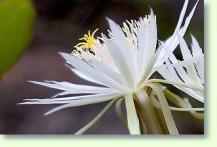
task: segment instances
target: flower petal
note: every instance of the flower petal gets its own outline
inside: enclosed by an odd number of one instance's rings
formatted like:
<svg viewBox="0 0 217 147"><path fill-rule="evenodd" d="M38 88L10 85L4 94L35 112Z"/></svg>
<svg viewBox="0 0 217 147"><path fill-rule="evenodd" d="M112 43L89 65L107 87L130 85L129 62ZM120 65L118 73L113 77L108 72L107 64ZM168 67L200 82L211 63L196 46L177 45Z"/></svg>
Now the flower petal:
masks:
<svg viewBox="0 0 217 147"><path fill-rule="evenodd" d="M66 108L79 106L91 104L99 103L103 102L108 101L115 98L116 97L118 96L112 95L114 96L109 96L98 98L100 97L93 98L89 99L91 98L86 99L76 100L70 102L70 103L63 105L62 105L51 110L46 113L45 115L48 115L55 112Z"/></svg>
<svg viewBox="0 0 217 147"><path fill-rule="evenodd" d="M90 62L92 63L91 64L96 68L100 70L101 72L109 77L111 77L111 79L113 79L119 83L119 84L124 85L124 82L122 76L120 76L120 74L114 71L106 65L98 61L94 60Z"/></svg>
<svg viewBox="0 0 217 147"><path fill-rule="evenodd" d="M80 59L76 57L66 53L61 53L61 54L65 59L69 65L70 65L79 70L82 74L90 76L92 79L96 79L96 81L98 81L104 85L111 88L115 88L119 90L125 90L123 86L121 85L116 81L110 77L108 77L100 71L100 69L95 68L91 66L91 65Z"/></svg>
<svg viewBox="0 0 217 147"><path fill-rule="evenodd" d="M205 84L204 83L204 55L201 48L200 47L196 39L192 36L191 35L192 39L192 46L191 44L192 49L192 53L194 57L202 57L195 61L196 68L201 79L201 83Z"/></svg>
<svg viewBox="0 0 217 147"><path fill-rule="evenodd" d="M141 78L141 76L143 76L145 71L153 57L156 49L157 37L157 31L156 20L152 10L149 16L149 19L150 23L146 24L148 22L143 22L145 21L141 20L140 28L139 26L138 33L138 69L140 69L138 73L140 74L138 79L140 80Z"/></svg>
<svg viewBox="0 0 217 147"><path fill-rule="evenodd" d="M128 127L131 135L139 135L141 134L140 129L139 121L135 107L134 101L132 95L127 95L125 98L125 102L126 106L127 114Z"/></svg>
<svg viewBox="0 0 217 147"><path fill-rule="evenodd" d="M84 74L78 70L71 67L72 66L67 65L68 68L75 74L82 79L93 83L97 83L101 85L104 85L105 86L103 83L98 80L97 80L86 74Z"/></svg>
<svg viewBox="0 0 217 147"><path fill-rule="evenodd" d="M49 81L42 82L30 81L32 83L40 85L51 88L57 89L59 90L63 90L65 94L78 94L83 93L81 94L90 93L88 94L92 93L92 94L97 93L101 93L118 92L116 93L121 92L116 90L115 89L103 87L93 86L83 85L79 84L75 84L67 82L63 82Z"/></svg>
<svg viewBox="0 0 217 147"><path fill-rule="evenodd" d="M131 71L135 71L136 69L136 50L133 49L135 48L131 48L126 38L126 37L123 32L119 25L118 25L113 21L109 19L108 20L109 24L112 34L113 40L116 45L120 50L120 51L122 54L124 58L123 58L126 63L128 67Z"/></svg>
<svg viewBox="0 0 217 147"><path fill-rule="evenodd" d="M180 82L184 82L181 80L180 81L180 77L176 74L175 73L173 74L167 69L160 68L158 71L161 75L162 76L166 79L168 80ZM188 88L184 88L179 86L174 85L175 87L182 91L191 96L197 100L201 102L204 102L203 94L196 93L194 90Z"/></svg>
<svg viewBox="0 0 217 147"><path fill-rule="evenodd" d="M118 46L111 40L107 40L106 39L105 44L108 49L108 51L115 65L119 71L123 78L126 84L128 84L129 87L133 87L135 83L134 82L133 73L131 72L134 72L130 69L125 60L124 54L123 54Z"/></svg>
<svg viewBox="0 0 217 147"><path fill-rule="evenodd" d="M117 97L119 97L122 95L118 94L100 94L96 95L88 95L82 96L68 97L62 98L44 99L25 99L29 101L21 103L19 104L64 104L51 110L44 115L48 115L57 111L61 110L65 108L73 107L86 105L90 104L99 103L111 100ZM78 99L75 99L76 98Z"/></svg>
<svg viewBox="0 0 217 147"><path fill-rule="evenodd" d="M168 103L164 94L163 91L162 87L159 86L154 84L150 84L147 86L150 86L156 94L160 103L161 107L164 117L168 129L170 134L173 135L179 135L178 129L177 128L173 117L169 107Z"/></svg>
<svg viewBox="0 0 217 147"><path fill-rule="evenodd" d="M63 104L70 103L74 101L81 100L85 100L85 99L89 100L93 99L94 101L94 98L97 102L97 99L104 99L100 97L102 97L106 98L107 97L111 97L119 95L123 95L124 94L114 93L105 93L103 94L94 94L84 95L76 96L72 96L57 98L52 98L36 99L24 99L25 102L19 104Z"/></svg>
<svg viewBox="0 0 217 147"><path fill-rule="evenodd" d="M180 49L182 53L183 59L185 60L189 60L187 59L192 58L192 56L190 52L190 50L187 45L187 44L184 39L180 36L178 34L178 38L180 43ZM192 64L191 64L187 66L186 67L188 74L191 79L194 83L201 84L201 82L200 78L197 73L196 69L192 61Z"/></svg>
<svg viewBox="0 0 217 147"><path fill-rule="evenodd" d="M179 43L179 41L176 34L181 34L179 35L184 36L185 33L189 25L195 10L197 6L199 0L197 0L197 1L190 13L187 17L186 16L185 22L182 28L178 31L174 31L173 35L168 38L164 43L164 46L168 47L171 51L172 53L178 45ZM162 50L160 54L156 63L156 65L158 65L165 61L167 57L166 55L165 57L166 53L165 50ZM183 20L183 16L181 16L185 11L186 13L186 6L185 6L188 2L188 0L186 0L181 13L180 16L180 17L175 30L178 30L176 29L180 28L180 24L181 24Z"/></svg>

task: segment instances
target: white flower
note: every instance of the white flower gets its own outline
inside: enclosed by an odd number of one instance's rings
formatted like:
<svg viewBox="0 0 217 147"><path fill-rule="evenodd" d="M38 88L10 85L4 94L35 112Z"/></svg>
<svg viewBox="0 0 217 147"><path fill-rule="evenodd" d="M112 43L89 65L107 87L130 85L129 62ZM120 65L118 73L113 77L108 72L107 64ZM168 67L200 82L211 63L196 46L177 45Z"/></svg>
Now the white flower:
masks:
<svg viewBox="0 0 217 147"><path fill-rule="evenodd" d="M66 61L69 68L77 75L83 79L101 85L99 86L93 86L69 83L70 82L58 82L54 81L36 82L32 81L32 83L64 91L51 98L43 99L27 99L23 104L61 104L61 106L57 107L46 113L47 115L65 108L103 102L107 101L111 101L101 112L97 117L86 126L80 130L78 134L82 133L85 131L101 117L115 101L124 96L126 104L128 127L131 134L140 134L140 126L134 102L134 95L138 96L140 102L145 101L150 95L143 89L150 86L156 94L161 97L159 100L162 105L162 110L166 118L165 119L171 134L176 134L178 133L176 129L170 129L170 128L175 128L175 124L170 111L167 108L168 105L164 98L163 90L156 85L151 81L150 77L155 71L155 67L162 64L166 60L165 55L165 51L160 48L156 50L157 40L157 33L156 18L151 9L150 14L138 21L133 20L124 22L122 28L110 19L108 19L111 31L108 38L103 33L101 38L95 38L94 35L97 30L95 30L93 34L89 33L79 40L83 40L85 41L76 45L72 54L60 53ZM165 43L166 44L170 45L169 49L176 48L179 42L176 35L178 31L182 37L183 36L189 24L197 4L196 4L187 18L182 28L181 27L187 7L188 0L186 0L183 7L177 26L174 33ZM75 97L74 94L83 94Z"/></svg>

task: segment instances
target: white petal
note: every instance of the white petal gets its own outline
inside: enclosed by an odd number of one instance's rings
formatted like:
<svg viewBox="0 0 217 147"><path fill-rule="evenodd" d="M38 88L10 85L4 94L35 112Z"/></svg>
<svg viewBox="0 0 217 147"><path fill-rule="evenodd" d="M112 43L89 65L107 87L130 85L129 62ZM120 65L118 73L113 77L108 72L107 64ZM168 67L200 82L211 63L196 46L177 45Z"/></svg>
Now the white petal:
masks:
<svg viewBox="0 0 217 147"><path fill-rule="evenodd" d="M164 117L166 124L170 134L173 135L179 135L179 133L176 126L174 119L170 110L169 107L168 103L165 96L164 95L162 87L159 86L154 84L150 84L147 86L150 86L156 94L159 100L161 107Z"/></svg>
<svg viewBox="0 0 217 147"><path fill-rule="evenodd" d="M192 46L191 44L192 49L192 53L194 57L199 57L197 61L196 59L196 62L195 62L198 73L201 79L201 83L205 84L204 83L204 55L201 48L200 47L196 39L192 36Z"/></svg>
<svg viewBox="0 0 217 147"><path fill-rule="evenodd" d="M139 28L138 31L138 69L140 69L139 72L140 75L138 75L140 79L143 75L146 69L148 64L153 57L156 49L157 37L157 30L155 17L152 10L151 9L150 18L150 22L149 24L145 24L144 20L143 22L142 20Z"/></svg>
<svg viewBox="0 0 217 147"><path fill-rule="evenodd" d="M68 64L69 64L74 67L78 70L83 74L87 75L93 79L96 79L96 81L100 81L99 85L100 84L103 83L104 86L105 84L105 86L121 90L125 90L125 88L114 80L115 79L111 79L111 77L108 77L101 72L100 69L97 69L93 67L89 64L82 60L69 54L63 53L60 54L64 57Z"/></svg>
<svg viewBox="0 0 217 147"><path fill-rule="evenodd" d="M139 82L138 80L139 83L137 84L139 85L149 79L155 71L154 65L155 65L156 60L158 56L158 53L156 53L151 59L149 62L150 63L146 63L144 72L143 73Z"/></svg>
<svg viewBox="0 0 217 147"><path fill-rule="evenodd" d="M186 60L190 58L192 58L192 56L190 50L187 45L187 44L183 38L184 37L182 37L179 35L177 35L180 43L180 49L184 60Z"/></svg>
<svg viewBox="0 0 217 147"><path fill-rule="evenodd" d="M64 91L59 93L58 93L52 96L51 98L62 97L63 96L70 95L72 93L69 91Z"/></svg>
<svg viewBox="0 0 217 147"><path fill-rule="evenodd" d="M192 58L192 56L188 47L185 41L182 37L178 35L178 38L180 43L180 47L182 54L184 60L189 60L187 59ZM193 61L191 65L190 63L190 65L186 66L187 71L189 76L194 83L201 84L201 81L198 75L195 67L193 63Z"/></svg>
<svg viewBox="0 0 217 147"><path fill-rule="evenodd" d="M157 69L168 68L174 68L178 66L181 67L185 67L192 64L192 62L197 62L195 61L200 60L203 58L201 57L193 57L186 60L182 61L180 61L177 63L172 64L172 63L163 64L158 66L155 66L155 71L159 70Z"/></svg>
<svg viewBox="0 0 217 147"><path fill-rule="evenodd" d="M96 68L100 70L101 72L109 77L111 77L111 79L113 79L119 83L119 84L123 85L124 83L122 77L121 75L120 77L120 74L114 71L106 65L98 61L94 60L95 61L91 61L91 64Z"/></svg>
<svg viewBox="0 0 217 147"><path fill-rule="evenodd" d="M70 103L63 105L62 105L51 110L46 113L45 115L48 115L55 112L66 108L80 106L90 104L98 103L108 101L115 98L116 97L118 96L106 96L108 97L94 98L93 100L93 98L77 100L71 101Z"/></svg>
<svg viewBox="0 0 217 147"><path fill-rule="evenodd" d="M122 95L118 94L100 94L96 95L88 95L82 96L68 97L62 98L44 99L26 99L27 101L19 104L65 104L55 108L45 114L47 115L65 108L72 107L81 106L90 104L99 103L103 102L108 101L117 97L119 97Z"/></svg>
<svg viewBox="0 0 217 147"><path fill-rule="evenodd" d="M192 50L193 57L194 55L195 57L198 56L203 56L204 55L201 48L200 48L199 44L193 35L191 35L192 41L192 46L191 44Z"/></svg>
<svg viewBox="0 0 217 147"><path fill-rule="evenodd" d="M90 100L88 99L96 100L96 101L104 98L101 97L107 98L105 97L111 97L119 95L123 95L124 94L114 93L105 93L103 94L93 94L76 96L72 96L57 98L52 98L36 99L24 99L25 102L24 102L20 104L28 104L26 103L31 104L59 104L57 103L61 104L70 103L74 101L81 100L86 100L84 99Z"/></svg>
<svg viewBox="0 0 217 147"><path fill-rule="evenodd" d="M128 84L129 88L131 86L133 87L135 83L134 82L133 73L131 72L133 72L129 67L126 62L126 60L123 53L121 51L119 47L111 40L106 40L105 43L107 49L108 47L108 51L115 65L124 79L124 81Z"/></svg>
<svg viewBox="0 0 217 147"><path fill-rule="evenodd" d="M136 111L132 95L127 95L125 98L125 102L126 106L127 114L128 127L131 135L137 135L141 134L140 129L139 121Z"/></svg>
<svg viewBox="0 0 217 147"><path fill-rule="evenodd" d="M174 36L177 34L180 29L182 23L186 12L189 0L185 0L182 10L180 14L178 22L173 35Z"/></svg>
<svg viewBox="0 0 217 147"><path fill-rule="evenodd" d="M97 83L101 85L105 85L103 83L95 79L94 79L88 75L86 74L84 74L78 70L71 67L72 66L67 65L68 68L75 74L82 79L83 79L90 82L95 83Z"/></svg>
<svg viewBox="0 0 217 147"><path fill-rule="evenodd" d="M176 72L175 70L174 72L174 69L168 68L172 74L176 75L177 74L178 73L182 80L188 83L191 83L191 80L188 76L186 72L183 67L178 66L175 68L177 70L177 73ZM165 61L167 64L171 64L169 63L172 62L172 64L176 64L180 62L178 60L168 47L164 46L164 44L162 44L162 48L164 49L167 54L167 56L169 59L169 61L166 57L165 60Z"/></svg>
<svg viewBox="0 0 217 147"><path fill-rule="evenodd" d="M43 82L29 81L32 83L44 86L51 88L52 88L65 91L64 93L67 94L71 94L88 93L105 93L114 92L118 92L117 90L109 88L104 87L92 86L77 84L73 84L68 82L64 82L48 81Z"/></svg>
<svg viewBox="0 0 217 147"><path fill-rule="evenodd" d="M131 71L135 71L136 67L136 50L135 52L134 48L131 48L126 38L126 37L121 29L119 25L118 25L113 21L109 19L108 18L109 25L113 36L113 40L115 44L119 47L120 50L123 55L124 58L127 65L131 70Z"/></svg>
<svg viewBox="0 0 217 147"><path fill-rule="evenodd" d="M179 31L175 31L172 36L167 39L164 44L164 46L167 46L171 51L172 53L178 45L179 43L178 39L176 34L181 34L179 35L183 37L189 25L195 10L199 0L198 0L194 6L190 13L186 18L185 22L183 26ZM156 65L158 65L162 63L162 62L166 60L167 56L165 58L166 53L165 50L162 50L157 61ZM185 3L183 7L182 11L180 15L180 18L182 18L181 15L183 13L187 10L186 9L184 6L186 5L187 1L185 1ZM179 19L178 23L175 30L177 30L179 28L180 24L179 22L181 22L182 24L182 19Z"/></svg>
<svg viewBox="0 0 217 147"><path fill-rule="evenodd" d="M170 72L175 75L175 74L179 73L178 74L183 81L187 83L191 83L192 81L189 77L187 73L184 69L183 67L177 66L174 68L178 71L177 72L173 69L169 68ZM168 59L165 60L166 64L171 64L168 62L172 62L172 64L176 64L180 62L171 51L170 49L164 46L163 48L164 48L167 54L168 58Z"/></svg>
<svg viewBox="0 0 217 147"><path fill-rule="evenodd" d="M187 7L188 3L188 1L186 0L181 13L180 16L178 23L175 30L173 34L174 35L169 38L171 39L167 39L169 40L165 42L169 44L166 45L170 46L170 48L173 52L174 50L177 46L179 43L179 39L178 41L177 34L178 34L183 37L189 25L195 10L197 6L199 0L196 2L189 15L186 17L185 22L182 28L180 29Z"/></svg>
<svg viewBox="0 0 217 147"><path fill-rule="evenodd" d="M182 82L177 74L173 73L171 73L168 69L164 69L162 68L157 71L165 78L165 79L173 81ZM180 90L191 96L197 100L201 102L204 102L203 94L196 93L194 90L188 88L184 88L179 86L173 85L174 86Z"/></svg>

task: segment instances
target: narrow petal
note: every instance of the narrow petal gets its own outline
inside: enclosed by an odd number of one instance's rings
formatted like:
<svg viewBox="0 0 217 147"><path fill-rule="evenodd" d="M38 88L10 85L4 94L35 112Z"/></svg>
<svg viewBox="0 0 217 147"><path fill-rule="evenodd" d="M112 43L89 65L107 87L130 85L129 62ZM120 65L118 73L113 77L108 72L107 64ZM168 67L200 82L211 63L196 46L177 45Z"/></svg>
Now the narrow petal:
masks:
<svg viewBox="0 0 217 147"><path fill-rule="evenodd" d="M179 31L175 31L173 35L175 36L171 37L171 43L172 41L171 46L171 50L174 51L174 49L178 46L179 42L176 34L181 34L179 35L183 37L189 25L194 13L196 8L199 1L200 0L197 0L197 1L192 9L190 13L186 18L185 22L183 26Z"/></svg>
<svg viewBox="0 0 217 147"><path fill-rule="evenodd" d="M104 85L105 86L103 83L96 79L86 74L84 74L78 70L73 68L67 64L67 67L75 74L82 79L93 83L97 83L101 85Z"/></svg>
<svg viewBox="0 0 217 147"><path fill-rule="evenodd" d="M91 61L91 64L96 68L103 72L103 74L107 75L107 76L112 78L110 79L113 79L119 83L119 84L123 85L124 83L122 77L123 76L119 76L121 75L115 71L114 71L106 65L98 61L94 60L95 61Z"/></svg>
<svg viewBox="0 0 217 147"><path fill-rule="evenodd" d="M132 48L130 46L126 38L126 37L123 32L119 25L118 25L113 21L109 19L108 18L109 25L113 36L113 40L115 44L119 47L120 50L123 55L124 58L127 65L131 70L131 71L135 71L136 67L136 51Z"/></svg>
<svg viewBox="0 0 217 147"><path fill-rule="evenodd" d="M140 80L146 70L150 61L153 57L156 49L157 37L157 31L156 20L152 10L149 16L150 20L150 23L146 24L144 23L147 23L141 20L141 22L140 26L138 30L138 65L138 69L140 69L138 73L140 74L139 77Z"/></svg>
<svg viewBox="0 0 217 147"><path fill-rule="evenodd" d="M180 14L179 19L174 32L173 36L175 36L178 32L179 31L184 18L187 8L189 0L185 0L182 10Z"/></svg>
<svg viewBox="0 0 217 147"><path fill-rule="evenodd" d="M65 58L65 59L69 65L73 66L75 68L81 72L82 72L82 74L90 76L92 79L96 79L96 81L100 81L99 85L101 83L102 83L108 87L115 88L121 90L125 90L122 85L121 85L116 81L110 77L107 76L100 71L100 69L97 69L93 67L89 64L82 60L78 59L78 58L73 56L69 54L63 53L60 54Z"/></svg>
<svg viewBox="0 0 217 147"><path fill-rule="evenodd" d="M183 17L181 17L181 14L185 12L186 12L186 8L185 6L187 2L188 4L188 1L186 0L181 13L180 16L180 18L178 22L175 30L172 36L171 36L164 42L164 46L167 46L171 51L172 53L178 45L179 43L179 41L176 34L180 34L183 37L189 25L192 18L197 5L199 0L196 3L190 13L186 18L185 22L182 28L180 28L180 24L182 23L183 19ZM162 62L166 60L167 56L165 56L166 54L165 50L162 50L160 54L156 63L156 65L158 65L162 63ZM181 29L179 31L175 31L179 28Z"/></svg>
<svg viewBox="0 0 217 147"><path fill-rule="evenodd" d="M115 99L113 100L106 105L100 112L96 117L95 116L93 120L92 120L78 131L74 134L77 135L81 135L89 129L99 121L105 114L113 104L113 103L117 100Z"/></svg>
<svg viewBox="0 0 217 147"><path fill-rule="evenodd" d="M173 117L171 112L167 101L165 95L164 97L163 91L161 87L153 84L149 84L148 86L150 86L156 94L159 100L161 107L164 117L168 129L170 134L173 135L179 135L178 129L177 128Z"/></svg>
<svg viewBox="0 0 217 147"><path fill-rule="evenodd" d="M178 34L178 38L180 43L180 47L182 54L184 60L189 60L187 59L192 58L192 56L190 52L190 50L187 45L187 44L184 39L180 36ZM186 67L188 74L191 79L194 83L201 84L201 81L198 75L195 67L192 61L192 64L191 64L187 66Z"/></svg>
<svg viewBox="0 0 217 147"><path fill-rule="evenodd" d="M203 56L204 55L200 46L199 45L199 44L193 35L191 35L192 41L192 46L191 44L192 50L193 57L194 55L195 57L198 56Z"/></svg>
<svg viewBox="0 0 217 147"><path fill-rule="evenodd" d="M63 105L62 105L51 110L46 113L45 114L45 115L49 115L50 114L66 108L79 106L91 104L99 103L111 100L117 97L118 96L106 96L108 97L103 97L99 98L95 99L97 98L91 99L93 98L89 99L75 100L67 104Z"/></svg>
<svg viewBox="0 0 217 147"><path fill-rule="evenodd" d="M65 91L65 94L78 94L83 93L81 94L88 93L102 93L117 92L118 94L118 91L114 89L105 87L92 86L77 84L75 84L67 82L63 82L49 81L42 82L30 81L32 83L47 87L56 89Z"/></svg>
<svg viewBox="0 0 217 147"><path fill-rule="evenodd" d="M201 48L200 48L199 44L195 38L193 37L195 36L191 36L192 38L192 46L191 44L192 49L192 53L195 58L197 57L201 57L197 60L195 61L197 62L195 62L198 73L201 79L201 83L205 84L204 83L204 55Z"/></svg>
<svg viewBox="0 0 217 147"><path fill-rule="evenodd" d="M177 74L172 74L168 69L164 69L162 68L157 71L165 78L165 79L173 81L182 82L183 82ZM201 102L204 102L204 99L202 94L197 93L193 90L188 88L180 87L181 86L172 85L174 86L180 90L191 96L197 100Z"/></svg>
<svg viewBox="0 0 217 147"><path fill-rule="evenodd" d="M107 40L106 39L105 44L108 49L108 51L115 65L124 79L125 83L127 83L129 87L133 87L135 83L134 82L133 73L131 72L133 72L129 67L126 62L126 59L124 58L124 54L123 54L118 46L111 40Z"/></svg>
<svg viewBox="0 0 217 147"><path fill-rule="evenodd" d="M72 96L57 98L52 98L36 99L24 99L25 102L19 104L63 104L72 103L76 102L80 100L83 101L81 100L87 101L91 100L96 101L96 102L104 99L109 99L107 98L118 96L123 94L109 93L105 93L103 94L98 94L88 95L76 96Z"/></svg>
<svg viewBox="0 0 217 147"><path fill-rule="evenodd" d="M132 95L128 95L125 97L125 101L127 113L127 118L129 131L131 135L139 135L141 134L140 129L139 121L135 107L134 101Z"/></svg>

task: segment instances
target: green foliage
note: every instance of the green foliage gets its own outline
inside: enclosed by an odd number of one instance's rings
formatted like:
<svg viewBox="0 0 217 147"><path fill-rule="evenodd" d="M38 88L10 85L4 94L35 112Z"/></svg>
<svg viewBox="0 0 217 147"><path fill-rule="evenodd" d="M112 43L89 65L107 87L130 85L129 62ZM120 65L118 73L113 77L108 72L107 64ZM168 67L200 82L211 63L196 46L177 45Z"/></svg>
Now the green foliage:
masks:
<svg viewBox="0 0 217 147"><path fill-rule="evenodd" d="M0 77L1 77L3 73L9 69L12 65L14 65L19 58L22 54L25 49L29 44L32 38L32 31L33 23L35 16L35 11L31 2L31 0L0 0Z"/></svg>

